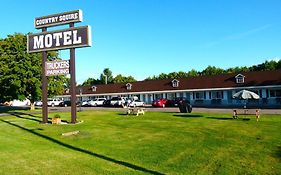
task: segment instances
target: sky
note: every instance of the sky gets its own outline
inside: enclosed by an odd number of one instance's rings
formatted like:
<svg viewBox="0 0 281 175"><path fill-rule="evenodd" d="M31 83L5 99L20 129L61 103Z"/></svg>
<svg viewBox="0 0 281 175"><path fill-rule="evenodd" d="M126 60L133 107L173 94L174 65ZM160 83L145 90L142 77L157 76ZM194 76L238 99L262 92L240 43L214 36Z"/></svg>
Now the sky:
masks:
<svg viewBox="0 0 281 175"><path fill-rule="evenodd" d="M34 28L34 18L64 12L80 9L83 13L83 22L74 24L77 26L83 26L90 25L92 30L92 47L88 47L76 49L76 79L79 84L89 78L97 79L105 68L109 68L114 75L132 76L139 81L151 76L166 73L182 71L187 72L193 69L201 71L209 65L226 69L237 66L250 66L260 64L267 60L279 60L281 56L281 0L275 0L79 0L48 0L44 1L32 0L12 0L1 2L1 14L0 38L5 38L8 34L20 33L27 34L28 32L37 33L42 31ZM69 59L69 50L62 50L59 55L64 59ZM69 25L48 28L48 31L65 28Z"/></svg>

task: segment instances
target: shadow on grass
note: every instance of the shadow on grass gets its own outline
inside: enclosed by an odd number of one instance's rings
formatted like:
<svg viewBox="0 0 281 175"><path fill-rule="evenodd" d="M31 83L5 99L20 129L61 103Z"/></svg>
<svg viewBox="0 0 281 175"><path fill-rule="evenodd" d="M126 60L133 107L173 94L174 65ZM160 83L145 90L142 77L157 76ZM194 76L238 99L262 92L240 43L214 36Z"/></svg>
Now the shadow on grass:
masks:
<svg viewBox="0 0 281 175"><path fill-rule="evenodd" d="M172 116L179 117L190 118L194 118L203 117L203 115L199 115L185 114L176 114Z"/></svg>
<svg viewBox="0 0 281 175"><path fill-rule="evenodd" d="M207 117L205 118L211 119L224 120L235 120L232 118L221 117L217 117L209 116L211 117Z"/></svg>
<svg viewBox="0 0 281 175"><path fill-rule="evenodd" d="M248 121L251 119L249 118L241 118L235 119L231 117L232 118L222 117L215 117L211 116L209 117L205 117L208 119L224 120L234 120L241 121L239 120Z"/></svg>
<svg viewBox="0 0 281 175"><path fill-rule="evenodd" d="M277 158L281 159L281 146L277 146L276 155Z"/></svg>
<svg viewBox="0 0 281 175"><path fill-rule="evenodd" d="M33 129L28 129L24 127L10 122L2 119L0 119L0 121L1 121L10 125L21 129L28 132L45 139L59 145L72 150L87 154L95 157L121 165L134 170L141 171L145 173L148 173L157 175L161 175L164 173L162 173L144 168L130 163L118 160L108 157L107 156L92 152L81 148L75 147L71 145L67 144L55 139L45 135L44 135L34 131L37 131ZM19 118L26 119L30 119L21 117Z"/></svg>
<svg viewBox="0 0 281 175"><path fill-rule="evenodd" d="M128 116L128 114L124 113L119 113L118 115L124 116Z"/></svg>
<svg viewBox="0 0 281 175"><path fill-rule="evenodd" d="M28 110L31 108L28 106L23 107L9 106L0 106L0 113L4 113L15 110Z"/></svg>
<svg viewBox="0 0 281 175"><path fill-rule="evenodd" d="M9 114L18 118L29 120L34 121L36 121L40 123L43 121L39 119L42 118L29 113L17 112L6 112ZM24 117L20 115L27 115L31 117L33 118ZM50 118L47 119L50 120L52 119ZM49 121L48 121L48 123L52 123Z"/></svg>

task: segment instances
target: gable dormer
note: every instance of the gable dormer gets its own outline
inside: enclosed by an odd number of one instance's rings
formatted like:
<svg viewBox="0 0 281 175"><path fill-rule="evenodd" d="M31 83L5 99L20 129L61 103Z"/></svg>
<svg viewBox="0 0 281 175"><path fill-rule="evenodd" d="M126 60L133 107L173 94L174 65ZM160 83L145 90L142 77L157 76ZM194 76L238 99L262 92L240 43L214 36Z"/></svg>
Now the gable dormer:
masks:
<svg viewBox="0 0 281 175"><path fill-rule="evenodd" d="M91 89L93 92L96 92L97 88L96 86L92 86Z"/></svg>
<svg viewBox="0 0 281 175"><path fill-rule="evenodd" d="M126 86L127 90L131 90L132 88L132 84L131 83L127 83Z"/></svg>
<svg viewBox="0 0 281 175"><path fill-rule="evenodd" d="M241 74L239 74L235 76L236 82L237 84L241 84L245 82L245 76Z"/></svg>
<svg viewBox="0 0 281 175"><path fill-rule="evenodd" d="M173 79L171 83L172 83L172 87L179 87L179 81L177 79Z"/></svg>

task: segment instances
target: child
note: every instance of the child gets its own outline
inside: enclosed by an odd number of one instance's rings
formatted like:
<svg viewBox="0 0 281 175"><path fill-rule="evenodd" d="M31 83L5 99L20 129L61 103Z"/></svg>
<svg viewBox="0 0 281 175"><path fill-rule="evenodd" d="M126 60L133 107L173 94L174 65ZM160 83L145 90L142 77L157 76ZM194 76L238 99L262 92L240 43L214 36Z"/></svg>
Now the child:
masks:
<svg viewBox="0 0 281 175"><path fill-rule="evenodd" d="M233 119L237 119L238 118L237 114L237 110L233 110Z"/></svg>
<svg viewBox="0 0 281 175"><path fill-rule="evenodd" d="M256 117L257 123L260 117L259 110L257 108L256 113Z"/></svg>

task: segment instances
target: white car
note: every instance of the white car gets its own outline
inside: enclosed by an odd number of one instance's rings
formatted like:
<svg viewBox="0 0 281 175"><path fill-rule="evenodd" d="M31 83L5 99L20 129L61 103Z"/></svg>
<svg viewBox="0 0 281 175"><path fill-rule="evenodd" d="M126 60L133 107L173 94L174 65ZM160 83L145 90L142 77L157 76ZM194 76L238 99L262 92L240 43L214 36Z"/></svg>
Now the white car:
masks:
<svg viewBox="0 0 281 175"><path fill-rule="evenodd" d="M120 106L124 105L127 99L126 97L112 97L112 99L110 101L111 106Z"/></svg>
<svg viewBox="0 0 281 175"><path fill-rule="evenodd" d="M96 99L88 101L88 105L91 106L102 106L104 101L107 99L105 98L96 98Z"/></svg>
<svg viewBox="0 0 281 175"><path fill-rule="evenodd" d="M11 102L11 106L29 106L30 104L30 100L28 99L26 99L22 101L20 100L14 100Z"/></svg>
<svg viewBox="0 0 281 175"><path fill-rule="evenodd" d="M35 101L34 105L37 106L42 106L42 101Z"/></svg>
<svg viewBox="0 0 281 175"><path fill-rule="evenodd" d="M140 107L143 106L141 107L145 106L145 103L142 101L138 100L134 100L130 102L129 105L131 107Z"/></svg>
<svg viewBox="0 0 281 175"><path fill-rule="evenodd" d="M48 100L47 104L49 105L47 106L52 106L52 107L56 106L60 106L58 105L64 101L60 99L50 99L52 100Z"/></svg>
<svg viewBox="0 0 281 175"><path fill-rule="evenodd" d="M86 100L81 102L83 103L80 105L85 106L89 106L89 104L90 100Z"/></svg>

